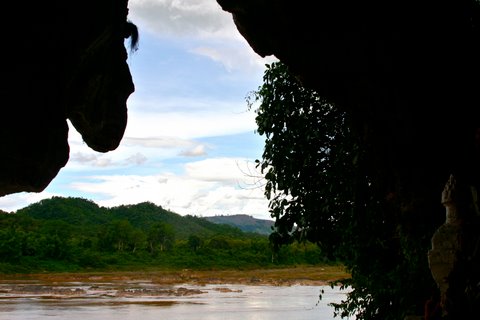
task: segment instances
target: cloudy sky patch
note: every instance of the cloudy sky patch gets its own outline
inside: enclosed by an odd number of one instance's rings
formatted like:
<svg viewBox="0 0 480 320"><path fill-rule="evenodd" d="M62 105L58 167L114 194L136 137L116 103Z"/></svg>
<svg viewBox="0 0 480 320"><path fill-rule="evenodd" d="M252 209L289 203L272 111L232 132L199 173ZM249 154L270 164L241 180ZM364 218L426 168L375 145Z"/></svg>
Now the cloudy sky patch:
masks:
<svg viewBox="0 0 480 320"><path fill-rule="evenodd" d="M141 23L144 28L159 37L172 37L176 38L183 37L193 38L198 37L203 37L215 39L224 39L229 40L241 38L231 20L229 14L222 11L216 1L208 0L131 0L129 4L131 20L135 23Z"/></svg>
<svg viewBox="0 0 480 320"><path fill-rule="evenodd" d="M205 145L201 144L198 145L188 150L185 150L179 153L180 156L191 157L207 156L207 148Z"/></svg>
<svg viewBox="0 0 480 320"><path fill-rule="evenodd" d="M188 214L207 216L222 214L249 214L261 219L269 218L267 200L263 197L262 179L254 165L254 160L260 158L263 150L263 138L254 133L256 128L254 111L248 111L246 96L261 85L265 63L272 62L272 58L263 59L255 54L238 32L229 13L223 12L215 0L129 0L129 19L138 26L140 34L139 50L129 56L128 61L135 85L135 91L128 100L128 123L123 140L116 150L106 153L98 153L89 148L71 125L69 134L70 160L44 192L38 193L21 193L0 197L0 209L10 212L53 195L83 197L107 207L149 201L183 215Z"/></svg>

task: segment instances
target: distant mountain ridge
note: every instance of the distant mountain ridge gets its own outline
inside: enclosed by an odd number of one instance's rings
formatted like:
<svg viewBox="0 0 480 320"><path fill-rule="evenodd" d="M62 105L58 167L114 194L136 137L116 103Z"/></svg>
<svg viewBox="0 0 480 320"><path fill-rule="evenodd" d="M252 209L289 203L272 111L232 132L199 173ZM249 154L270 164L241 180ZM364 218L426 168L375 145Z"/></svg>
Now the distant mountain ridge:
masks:
<svg viewBox="0 0 480 320"><path fill-rule="evenodd" d="M92 201L87 199L71 197L53 197L49 199L45 199L21 209L17 210L16 214L20 216L27 216L39 220L52 220L63 221L69 224L89 230L93 230L100 225L105 225L115 220L126 220L134 227L146 232L155 222L162 222L171 225L174 229L177 239L187 239L191 235L196 235L206 238L221 234L237 238L244 238L248 236L241 229L228 224L222 225L209 221L201 217L187 215L183 216L165 209L160 206L147 202L131 205L122 205L110 208L101 207Z"/></svg>
<svg viewBox="0 0 480 320"><path fill-rule="evenodd" d="M253 217L249 215L243 214L238 214L234 215L224 215L205 217L204 218L208 221L219 224L225 224L236 227L245 232L257 233L264 235L268 235L272 232L272 228L274 224L274 220L258 219Z"/></svg>

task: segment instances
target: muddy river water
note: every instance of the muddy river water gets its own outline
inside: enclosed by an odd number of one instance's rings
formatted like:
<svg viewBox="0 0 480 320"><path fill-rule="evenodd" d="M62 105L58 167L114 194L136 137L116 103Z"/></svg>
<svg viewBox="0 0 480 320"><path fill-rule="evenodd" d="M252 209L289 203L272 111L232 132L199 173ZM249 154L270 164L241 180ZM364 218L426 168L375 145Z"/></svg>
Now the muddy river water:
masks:
<svg viewBox="0 0 480 320"><path fill-rule="evenodd" d="M162 285L153 283L147 280L89 283L76 282L48 283L32 280L0 282L0 320L114 320L157 320L161 319L200 320L306 320L315 319L328 320L333 319L333 308L327 305L332 302L339 302L346 294L338 289L327 286L307 286L301 285L281 286L226 284L190 285ZM318 295L324 290L321 301Z"/></svg>

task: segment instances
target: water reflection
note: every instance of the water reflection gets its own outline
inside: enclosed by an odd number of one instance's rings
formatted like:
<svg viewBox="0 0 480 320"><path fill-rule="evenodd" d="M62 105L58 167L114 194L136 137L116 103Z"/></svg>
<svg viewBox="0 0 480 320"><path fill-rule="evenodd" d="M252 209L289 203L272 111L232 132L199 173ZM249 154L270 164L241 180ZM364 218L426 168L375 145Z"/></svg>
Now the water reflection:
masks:
<svg viewBox="0 0 480 320"><path fill-rule="evenodd" d="M132 283L104 283L94 284L72 283L55 286L36 283L0 284L0 320L53 320L57 319L82 320L155 320L161 319L204 320L240 320L317 319L328 320L333 319L333 309L327 305L332 302L338 302L344 298L344 293L335 288L316 286L252 286L248 285L164 286L156 285L147 281ZM319 300L320 290L324 290L323 299Z"/></svg>

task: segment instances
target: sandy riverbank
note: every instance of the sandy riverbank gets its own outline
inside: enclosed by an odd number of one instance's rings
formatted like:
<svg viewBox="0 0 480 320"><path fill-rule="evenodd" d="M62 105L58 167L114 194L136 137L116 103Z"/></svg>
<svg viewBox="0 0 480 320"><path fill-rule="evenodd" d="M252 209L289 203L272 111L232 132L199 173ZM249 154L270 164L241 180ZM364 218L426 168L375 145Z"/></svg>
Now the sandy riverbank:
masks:
<svg viewBox="0 0 480 320"><path fill-rule="evenodd" d="M319 266L315 267L305 266L291 268L267 269L241 270L192 270L188 269L180 270L146 270L124 271L100 272L62 273L16 274L0 275L0 281L31 280L54 283L71 282L81 282L85 283L96 282L129 281L148 280L156 284L195 284L199 285L206 284L235 284L258 285L324 285L332 281L350 277L341 266Z"/></svg>

